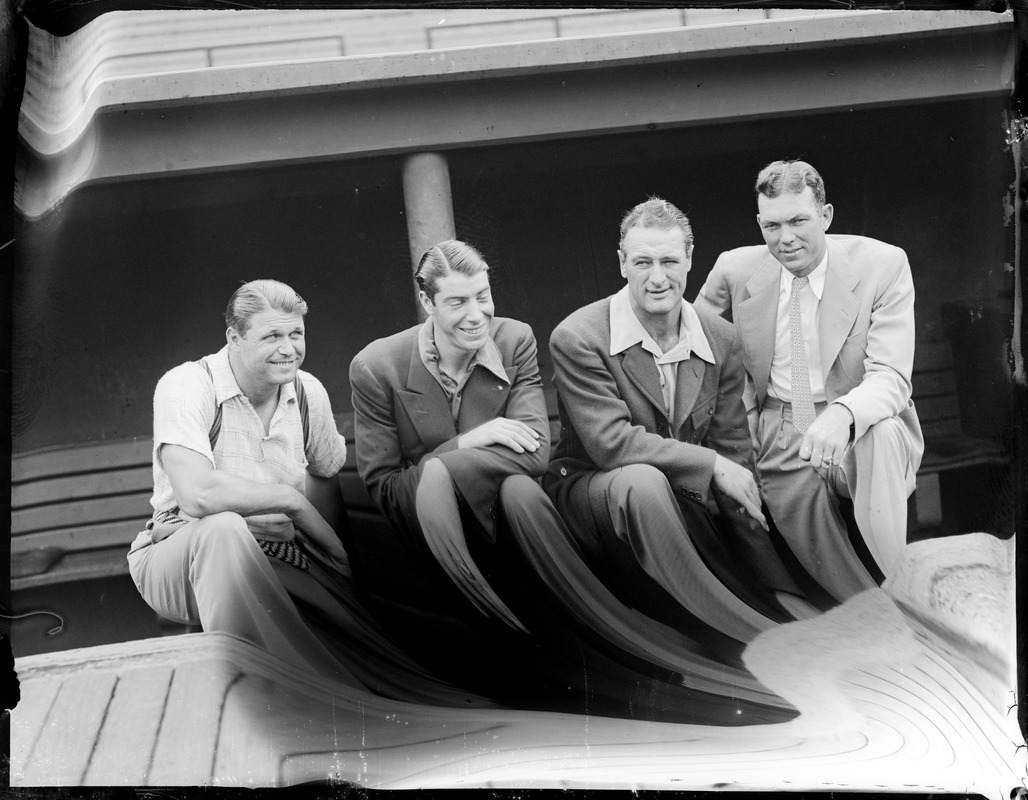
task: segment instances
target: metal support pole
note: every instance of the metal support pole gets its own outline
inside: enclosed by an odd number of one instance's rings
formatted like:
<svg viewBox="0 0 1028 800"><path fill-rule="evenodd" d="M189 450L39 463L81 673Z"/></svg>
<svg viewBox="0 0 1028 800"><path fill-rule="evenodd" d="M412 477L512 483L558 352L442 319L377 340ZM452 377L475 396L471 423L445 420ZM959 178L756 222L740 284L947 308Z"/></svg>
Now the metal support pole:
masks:
<svg viewBox="0 0 1028 800"><path fill-rule="evenodd" d="M424 253L436 243L455 237L455 229L448 166L444 155L438 153L426 152L411 155L403 161L402 176L412 273ZM419 319L425 316L423 310L418 302Z"/></svg>

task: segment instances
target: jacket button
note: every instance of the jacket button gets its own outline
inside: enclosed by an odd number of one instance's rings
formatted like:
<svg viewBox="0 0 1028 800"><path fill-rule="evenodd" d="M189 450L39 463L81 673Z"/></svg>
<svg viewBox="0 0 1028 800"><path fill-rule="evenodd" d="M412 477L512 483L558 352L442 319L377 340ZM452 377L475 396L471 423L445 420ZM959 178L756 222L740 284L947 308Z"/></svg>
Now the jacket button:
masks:
<svg viewBox="0 0 1028 800"><path fill-rule="evenodd" d="M714 407L709 407L708 410L708 415L713 415L714 411Z"/></svg>
<svg viewBox="0 0 1028 800"><path fill-rule="evenodd" d="M564 466L560 468L560 473L562 477L566 477L567 475L567 470Z"/></svg>

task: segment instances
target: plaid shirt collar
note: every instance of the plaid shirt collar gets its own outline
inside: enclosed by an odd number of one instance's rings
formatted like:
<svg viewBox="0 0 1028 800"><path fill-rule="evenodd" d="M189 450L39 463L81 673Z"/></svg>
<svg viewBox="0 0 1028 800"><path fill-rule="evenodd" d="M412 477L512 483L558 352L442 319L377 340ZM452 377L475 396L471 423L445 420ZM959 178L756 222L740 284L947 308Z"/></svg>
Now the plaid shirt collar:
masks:
<svg viewBox="0 0 1028 800"><path fill-rule="evenodd" d="M214 385L216 402L219 406L235 396L244 396L237 382L231 367L228 356L228 344L216 353L204 358L210 368ZM279 401L283 402L296 401L295 385L291 381L280 386Z"/></svg>

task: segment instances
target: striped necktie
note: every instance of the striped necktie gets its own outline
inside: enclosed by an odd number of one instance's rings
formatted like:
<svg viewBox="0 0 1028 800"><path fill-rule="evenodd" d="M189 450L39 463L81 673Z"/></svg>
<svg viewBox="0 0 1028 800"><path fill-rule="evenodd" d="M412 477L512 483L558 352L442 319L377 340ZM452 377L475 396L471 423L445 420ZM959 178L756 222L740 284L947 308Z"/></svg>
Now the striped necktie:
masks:
<svg viewBox="0 0 1028 800"><path fill-rule="evenodd" d="M791 349L792 418L794 428L801 434L806 432L816 417L810 383L808 362L802 326L800 303L800 295L803 289L809 282L807 277L795 277L792 283L789 310Z"/></svg>

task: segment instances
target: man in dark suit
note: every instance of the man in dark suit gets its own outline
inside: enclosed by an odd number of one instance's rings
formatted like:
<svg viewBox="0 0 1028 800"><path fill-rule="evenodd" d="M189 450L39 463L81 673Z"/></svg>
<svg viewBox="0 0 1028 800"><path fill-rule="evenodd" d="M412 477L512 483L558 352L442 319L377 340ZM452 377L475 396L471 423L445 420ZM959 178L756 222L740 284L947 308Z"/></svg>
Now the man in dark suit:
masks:
<svg viewBox="0 0 1028 800"><path fill-rule="evenodd" d="M715 315L695 309L682 299L694 247L690 222L678 208L662 199L652 198L630 210L622 220L619 259L626 286L616 294L575 311L553 331L551 342L562 430L543 484L589 562L630 604L644 606L653 595L644 585L653 581L698 620L743 643L779 621L811 612L769 542L752 469L752 456L742 398L744 377L735 329Z"/></svg>
<svg viewBox="0 0 1028 800"><path fill-rule="evenodd" d="M914 287L907 257L901 249L863 236L827 236L833 215L820 174L807 162L776 161L760 172L756 183L758 219L766 245L738 248L721 254L699 294L695 306L718 313L730 312L743 343L743 360L750 378L746 402L762 493L776 525L804 567L830 595L841 601L877 583L851 544L838 498L852 498L855 519L866 547L881 572L888 576L899 560L906 542L907 503L923 451L922 435L910 394L914 345Z"/></svg>
<svg viewBox="0 0 1028 800"><path fill-rule="evenodd" d="M434 246L423 256L415 275L427 322L371 343L354 358L350 366L358 471L376 505L409 547L433 558L472 605L520 630L523 626L489 584L469 550L467 538L473 534L494 540L500 487L511 476L536 477L544 471L549 450L549 431L533 333L526 323L495 316L486 262L472 246L452 239ZM549 504L536 482L530 479L507 487L507 503ZM465 532L465 522L477 530Z"/></svg>

